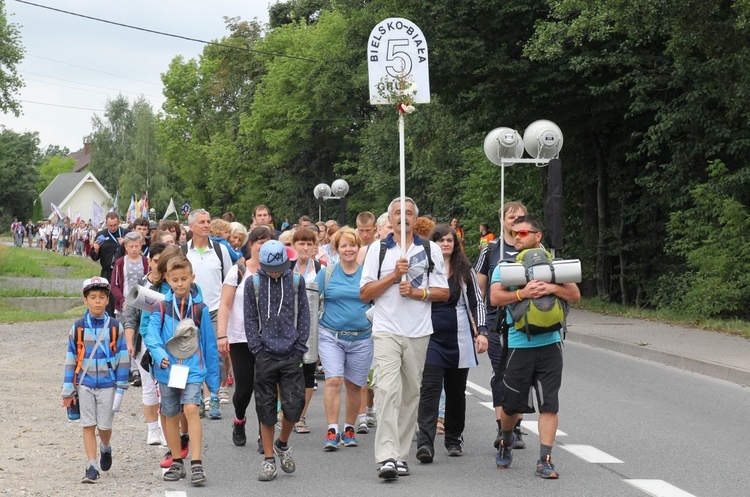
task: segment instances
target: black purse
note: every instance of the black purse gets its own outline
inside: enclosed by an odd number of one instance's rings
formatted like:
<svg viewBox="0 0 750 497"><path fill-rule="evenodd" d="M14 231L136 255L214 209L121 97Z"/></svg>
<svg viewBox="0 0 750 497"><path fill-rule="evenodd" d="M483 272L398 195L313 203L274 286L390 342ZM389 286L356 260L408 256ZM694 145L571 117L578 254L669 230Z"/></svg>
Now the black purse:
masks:
<svg viewBox="0 0 750 497"><path fill-rule="evenodd" d="M153 359L151 355L149 350L147 349L143 355L141 360L140 363L141 367L146 371L149 372L151 371L151 367L153 363Z"/></svg>

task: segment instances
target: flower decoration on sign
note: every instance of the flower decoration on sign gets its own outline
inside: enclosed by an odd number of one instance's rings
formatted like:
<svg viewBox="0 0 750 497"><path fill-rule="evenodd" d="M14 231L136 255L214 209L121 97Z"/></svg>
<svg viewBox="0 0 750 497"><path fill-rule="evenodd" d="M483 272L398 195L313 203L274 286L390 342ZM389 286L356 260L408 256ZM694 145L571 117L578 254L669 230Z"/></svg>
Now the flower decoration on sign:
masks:
<svg viewBox="0 0 750 497"><path fill-rule="evenodd" d="M410 75L400 75L394 78L386 76L381 78L378 92L381 98L395 105L401 114L410 114L415 111L414 100L417 93L417 85L412 79Z"/></svg>

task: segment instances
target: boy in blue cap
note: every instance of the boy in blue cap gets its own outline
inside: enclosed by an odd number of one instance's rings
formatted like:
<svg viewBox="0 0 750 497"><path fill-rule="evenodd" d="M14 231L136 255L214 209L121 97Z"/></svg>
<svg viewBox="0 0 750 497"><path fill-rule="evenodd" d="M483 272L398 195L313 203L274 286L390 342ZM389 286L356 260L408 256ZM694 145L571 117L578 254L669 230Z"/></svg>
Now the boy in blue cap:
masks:
<svg viewBox="0 0 750 497"><path fill-rule="evenodd" d="M260 268L257 273L246 280L244 298L245 330L249 349L255 355L255 390L256 410L261 427L261 434L265 457L259 477L259 481L270 481L276 478L275 455L279 457L282 470L291 474L296 468L288 442L293 427L300 418L305 402L305 385L302 366L302 358L307 349L306 343L309 335L310 319L304 280L291 271L290 254L294 259L296 252L275 239L262 244L259 255ZM279 438L274 443L277 397L279 397L283 414Z"/></svg>

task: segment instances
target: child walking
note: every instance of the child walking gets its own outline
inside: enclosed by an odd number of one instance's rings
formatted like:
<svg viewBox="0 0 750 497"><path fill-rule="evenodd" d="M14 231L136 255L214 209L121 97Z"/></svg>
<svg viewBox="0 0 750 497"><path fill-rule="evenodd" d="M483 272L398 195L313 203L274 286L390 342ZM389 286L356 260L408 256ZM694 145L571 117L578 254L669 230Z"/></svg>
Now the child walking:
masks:
<svg viewBox="0 0 750 497"><path fill-rule="evenodd" d="M119 409L123 391L128 388L129 357L124 332L118 321L107 314L106 309L110 294L110 284L105 278L95 277L84 281L82 290L84 303L87 309L83 317L76 321L70 332L65 362L62 394L63 406L70 407L75 403L79 406L84 446L88 462L82 483L95 483L100 477L96 459L96 428L98 428L100 443L100 453L99 466L102 471L108 471L112 464L112 448L110 444L114 412Z"/></svg>
<svg viewBox="0 0 750 497"><path fill-rule="evenodd" d="M209 389L211 406L218 408L219 362L217 344L208 308L203 302L200 294L191 286L195 278L190 261L181 254L170 258L166 267L166 281L172 288L151 315L144 341L150 352L154 362L152 367L161 395L161 414L166 417L165 435L172 457L172 464L162 477L166 481L177 481L187 476L183 459L175 455L182 455L179 423L181 408L187 420L189 438L191 442L191 468L190 484L201 485L207 480L201 458L202 440L202 427L198 407L202 402L202 385L205 381Z"/></svg>
<svg viewBox="0 0 750 497"><path fill-rule="evenodd" d="M261 427L261 435L265 457L258 480L271 481L277 477L275 455L279 457L282 471L292 473L296 468L288 442L293 427L300 418L305 402L305 385L302 366L302 358L307 349L306 342L309 336L310 318L304 280L290 270L291 262L286 248L280 241L270 240L263 244L259 253L260 270L245 282L244 301L245 329L248 345L255 358L255 390L256 410ZM279 397L283 414L279 438L274 443L275 427L277 420L277 397Z"/></svg>

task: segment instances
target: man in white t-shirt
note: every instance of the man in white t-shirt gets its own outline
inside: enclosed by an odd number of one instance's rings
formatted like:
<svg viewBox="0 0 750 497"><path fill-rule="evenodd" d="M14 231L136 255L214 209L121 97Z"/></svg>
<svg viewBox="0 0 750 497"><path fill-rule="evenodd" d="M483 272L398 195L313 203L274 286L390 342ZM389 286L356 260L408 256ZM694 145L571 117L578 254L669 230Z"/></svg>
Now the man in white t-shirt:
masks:
<svg viewBox="0 0 750 497"><path fill-rule="evenodd" d="M211 219L210 213L203 209L196 209L189 214L188 224L193 235L191 240L181 247L191 263L195 277L195 283L200 287L204 302L209 310L214 331L218 329L218 312L223 282L232 267L232 262L228 251L226 247L209 239ZM226 380L227 374L224 355L219 355L220 365L221 396L229 399L226 393ZM221 419L221 410L211 410L209 414L210 419Z"/></svg>
<svg viewBox="0 0 750 497"><path fill-rule="evenodd" d="M360 298L365 302L374 301L373 334L375 365L373 386L378 424L375 441L375 455L379 465L379 478L392 479L409 474L407 460L416 422L421 381L429 338L432 333L431 302L448 300L449 292L444 262L440 248L432 241L419 239L412 230L419 211L413 200L407 197L402 210L400 199L393 200L388 209L393 231L383 242L386 248L381 265L380 256L381 250L371 250L366 254L360 286ZM401 224L404 220L406 237L403 244L406 249L406 256L402 257ZM425 250L430 250L431 258L427 257ZM430 271L430 259L434 266Z"/></svg>

